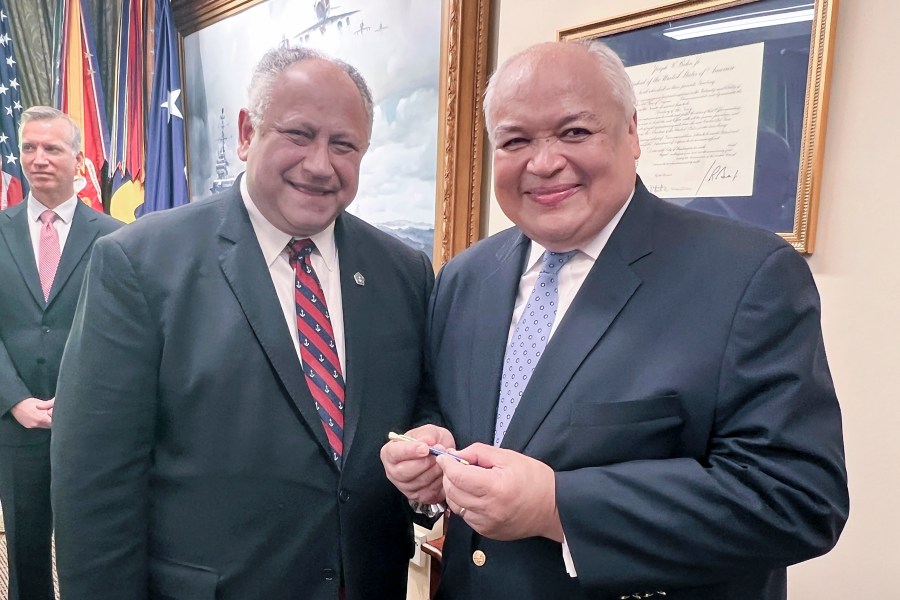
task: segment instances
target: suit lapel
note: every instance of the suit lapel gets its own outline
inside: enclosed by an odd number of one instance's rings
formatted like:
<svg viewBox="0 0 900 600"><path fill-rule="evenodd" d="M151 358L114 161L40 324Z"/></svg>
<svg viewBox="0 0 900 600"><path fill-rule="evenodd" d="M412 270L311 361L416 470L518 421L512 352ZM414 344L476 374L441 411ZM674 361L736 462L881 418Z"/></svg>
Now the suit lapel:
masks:
<svg viewBox="0 0 900 600"><path fill-rule="evenodd" d="M470 417L469 431L474 433L471 442L478 441L493 444L494 433L503 363L513 310L524 265L530 245L529 240L520 233L498 251L496 265L487 272L479 284L477 308L471 349L468 355L471 359L468 399L470 403L468 410Z"/></svg>
<svg viewBox="0 0 900 600"><path fill-rule="evenodd" d="M227 199L223 201L223 215L218 232L221 245L219 261L223 273L262 348L302 418L327 455L330 455L330 448L312 397L310 393L290 335L285 326L276 294L257 239L236 183Z"/></svg>
<svg viewBox="0 0 900 600"><path fill-rule="evenodd" d="M550 341L530 380L503 440L502 447L523 451L561 395L586 357L601 341L607 330L641 284L641 280L631 267L635 261L652 252L649 233L652 229L652 208L646 197L647 193L640 182L631 204L592 268Z"/></svg>
<svg viewBox="0 0 900 600"><path fill-rule="evenodd" d="M38 305L44 308L45 302L40 285L39 275L30 236L29 227L27 220L27 202L23 202L13 207L8 209L1 215L5 217L0 224L0 233L5 239L12 257L16 264L27 287Z"/></svg>
<svg viewBox="0 0 900 600"><path fill-rule="evenodd" d="M98 217L95 211L86 206L78 200L69 232L52 285L48 301L48 305L52 303L66 283L99 233Z"/></svg>
<svg viewBox="0 0 900 600"><path fill-rule="evenodd" d="M355 283L354 276L357 272L372 280L372 276L378 269L378 263L372 260L371 246L366 253L360 239L365 235L350 216L341 213L335 224L335 239L338 250L344 331L346 373L345 378L344 434L343 439L345 461L351 449L362 413L368 366L374 361L366 358L377 354L379 350L371 345L371 336L367 334L366 323L379 317L379 307L374 304L366 288Z"/></svg>

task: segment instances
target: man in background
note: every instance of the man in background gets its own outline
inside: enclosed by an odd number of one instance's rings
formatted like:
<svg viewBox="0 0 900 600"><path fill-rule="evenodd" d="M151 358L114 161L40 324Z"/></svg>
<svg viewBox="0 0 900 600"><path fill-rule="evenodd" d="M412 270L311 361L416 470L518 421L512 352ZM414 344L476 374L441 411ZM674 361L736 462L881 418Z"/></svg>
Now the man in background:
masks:
<svg viewBox="0 0 900 600"><path fill-rule="evenodd" d="M424 442L457 448L469 466L446 456L430 457L424 443L390 442L381 451L388 477L415 503L447 502L454 514L447 525L439 598L588 599L665 597L669 600L785 599L786 566L827 552L836 542L849 512L840 413L825 356L817 291L805 260L778 236L728 220L673 206L650 194L635 173L640 150L633 88L619 58L604 44L549 43L529 48L505 62L491 80L485 100L486 123L492 144L494 184L499 205L516 226L481 242L449 263L437 279L429 316L429 358L439 401L430 424L408 432Z"/></svg>
<svg viewBox="0 0 900 600"><path fill-rule="evenodd" d="M145 598L243 600L405 598L408 562L414 549L408 501L385 478L377 454L389 431L408 428L421 389L424 358L424 321L434 273L428 258L344 211L357 193L360 162L368 147L373 123L372 96L355 68L302 48L277 48L263 56L249 84L249 107L240 111L238 153L248 170L229 191L197 203L144 217L96 246L86 280L85 291L63 362L52 451L59 576L62 598L101 600Z"/></svg>
<svg viewBox="0 0 900 600"><path fill-rule="evenodd" d="M5 525L9 564L9 599L53 599L54 593L51 572L50 438L60 361L73 318L91 247L99 237L117 229L121 223L84 205L75 197L74 180L83 159L80 128L69 116L51 107L35 106L21 113L19 136L21 165L31 188L28 200L0 213L0 398L0 495Z"/></svg>

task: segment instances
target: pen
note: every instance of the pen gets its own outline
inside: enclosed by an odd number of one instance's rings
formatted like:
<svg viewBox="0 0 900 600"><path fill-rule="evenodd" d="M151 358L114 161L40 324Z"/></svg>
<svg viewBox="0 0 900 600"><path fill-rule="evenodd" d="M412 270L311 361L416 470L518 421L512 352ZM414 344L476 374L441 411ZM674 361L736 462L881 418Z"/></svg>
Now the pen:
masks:
<svg viewBox="0 0 900 600"><path fill-rule="evenodd" d="M430 446L428 448L430 453L436 456L445 455L450 457L465 465L469 465L470 463L464 459L449 452ZM389 432L388 436L390 440L396 440L416 442L421 441L409 436L393 432Z"/></svg>

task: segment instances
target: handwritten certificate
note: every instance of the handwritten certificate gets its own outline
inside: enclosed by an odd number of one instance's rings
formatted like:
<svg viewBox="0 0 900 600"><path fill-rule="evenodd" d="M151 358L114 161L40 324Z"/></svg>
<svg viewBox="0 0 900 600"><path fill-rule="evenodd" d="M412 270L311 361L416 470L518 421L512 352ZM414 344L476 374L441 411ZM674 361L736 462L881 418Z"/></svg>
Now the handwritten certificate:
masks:
<svg viewBox="0 0 900 600"><path fill-rule="evenodd" d="M637 165L641 178L651 191L664 198L752 196L763 58L763 43L749 45L639 65L626 68L634 84L637 100L638 129L642 154Z"/></svg>

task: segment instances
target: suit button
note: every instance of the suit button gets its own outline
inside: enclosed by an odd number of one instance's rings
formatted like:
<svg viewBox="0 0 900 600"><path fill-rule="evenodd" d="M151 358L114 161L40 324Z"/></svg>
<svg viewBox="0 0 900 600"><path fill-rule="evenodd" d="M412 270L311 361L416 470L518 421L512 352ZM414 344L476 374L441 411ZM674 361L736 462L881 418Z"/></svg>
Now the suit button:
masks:
<svg viewBox="0 0 900 600"><path fill-rule="evenodd" d="M339 498L340 502L344 503L348 502L350 498L350 494L348 490L344 489L341 489L339 493Z"/></svg>
<svg viewBox="0 0 900 600"><path fill-rule="evenodd" d="M44 357L39 357L36 359L36 363L40 365L45 364L46 360Z"/></svg>
<svg viewBox="0 0 900 600"><path fill-rule="evenodd" d="M42 326L42 332L46 334L50 333L51 329L48 327L44 326L43 328Z"/></svg>
<svg viewBox="0 0 900 600"><path fill-rule="evenodd" d="M483 566L486 561L486 557L485 553L481 550L476 550L472 556L472 560L475 565L479 567Z"/></svg>
<svg viewBox="0 0 900 600"><path fill-rule="evenodd" d="M323 579L326 581L334 581L336 578L336 571L333 569L327 568L323 570Z"/></svg>

